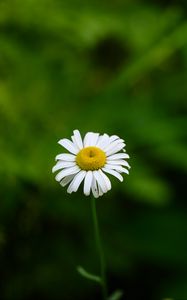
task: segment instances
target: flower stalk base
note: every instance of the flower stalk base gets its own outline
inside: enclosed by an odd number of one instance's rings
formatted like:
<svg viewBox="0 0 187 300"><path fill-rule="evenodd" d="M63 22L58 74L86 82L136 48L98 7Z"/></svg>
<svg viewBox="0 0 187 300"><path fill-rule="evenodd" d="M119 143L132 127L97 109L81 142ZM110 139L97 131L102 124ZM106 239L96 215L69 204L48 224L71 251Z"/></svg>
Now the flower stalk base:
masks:
<svg viewBox="0 0 187 300"><path fill-rule="evenodd" d="M100 267L101 283L103 296L103 300L107 300L107 293L106 274L106 270L104 254L102 246L100 233L99 228L98 220L97 216L96 203L96 199L93 197L91 197L91 204L93 220L95 236L96 243L97 249L99 255L100 263Z"/></svg>

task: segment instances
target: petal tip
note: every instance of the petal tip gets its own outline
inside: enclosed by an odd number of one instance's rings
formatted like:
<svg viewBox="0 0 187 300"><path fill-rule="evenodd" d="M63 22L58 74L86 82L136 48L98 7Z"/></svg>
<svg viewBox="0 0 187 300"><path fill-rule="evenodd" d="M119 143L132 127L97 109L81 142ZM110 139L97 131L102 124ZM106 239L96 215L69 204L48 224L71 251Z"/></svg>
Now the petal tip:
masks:
<svg viewBox="0 0 187 300"><path fill-rule="evenodd" d="M55 171L55 166L51 169L52 173L56 172Z"/></svg>

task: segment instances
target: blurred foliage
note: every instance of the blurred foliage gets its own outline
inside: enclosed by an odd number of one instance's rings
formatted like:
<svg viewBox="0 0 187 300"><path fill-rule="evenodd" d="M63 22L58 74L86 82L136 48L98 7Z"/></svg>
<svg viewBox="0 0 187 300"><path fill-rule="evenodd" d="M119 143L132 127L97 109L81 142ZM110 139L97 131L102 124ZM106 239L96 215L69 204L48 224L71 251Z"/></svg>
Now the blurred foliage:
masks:
<svg viewBox="0 0 187 300"><path fill-rule="evenodd" d="M78 128L83 133L91 131L118 135L125 138L132 168L130 176L126 176L123 185L112 179L113 187L112 192L98 200L98 211L103 234L108 267L108 279L111 293L117 288L124 289L124 300L156 300L166 298L181 300L187 300L187 205L185 200L187 164L186 130L187 96L187 5L185 0L173 1L119 0L115 1L43 0L0 0L0 149L1 163L0 168L1 190L0 217L0 255L1 269L0 298L4 300L19 299L76 299L101 299L97 287L79 277L75 268L78 263L97 274L98 269L93 237L89 199L82 196L81 192L71 196L55 182L50 170L54 163L54 156L62 150L56 143L61 137L69 137L73 129Z"/></svg>

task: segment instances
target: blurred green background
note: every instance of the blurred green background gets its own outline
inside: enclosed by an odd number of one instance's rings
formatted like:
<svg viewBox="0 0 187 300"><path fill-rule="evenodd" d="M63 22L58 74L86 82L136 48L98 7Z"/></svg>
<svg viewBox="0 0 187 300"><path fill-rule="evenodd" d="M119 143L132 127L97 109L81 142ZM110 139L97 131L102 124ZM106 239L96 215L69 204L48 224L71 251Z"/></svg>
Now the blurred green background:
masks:
<svg viewBox="0 0 187 300"><path fill-rule="evenodd" d="M81 191L70 196L54 179L51 169L54 164L54 157L63 150L57 143L60 138L70 137L72 130L77 128L84 134L89 131L119 135L127 141L127 151L131 157L131 171L122 184L112 178L113 190L97 200L97 205L107 263L107 274L110 293L119 288L124 290L124 300L161 300L165 298L180 300L187 300L187 208L186 197L187 149L186 145L187 135L187 2L183 0L176 1L160 0L106 0L82 0L0 0L0 178L1 186L0 215L0 300L43 299L47 300L72 299L101 299L97 285L82 278L76 272L75 266L81 263L89 272L98 273L98 263L94 240L89 198L83 196Z"/></svg>

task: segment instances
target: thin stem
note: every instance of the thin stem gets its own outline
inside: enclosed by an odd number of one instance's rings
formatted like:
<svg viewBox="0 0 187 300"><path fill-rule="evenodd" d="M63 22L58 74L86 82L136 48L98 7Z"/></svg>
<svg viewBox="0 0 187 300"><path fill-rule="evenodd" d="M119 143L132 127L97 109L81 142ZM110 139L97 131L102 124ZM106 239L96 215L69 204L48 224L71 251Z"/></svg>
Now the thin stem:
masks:
<svg viewBox="0 0 187 300"><path fill-rule="evenodd" d="M94 197L92 197L91 201L93 220L94 225L95 237L97 247L100 261L100 270L102 282L101 281L102 287L103 299L106 300L107 300L107 293L106 276L105 264L104 253L102 247L100 234L98 221L97 214L96 206L96 202Z"/></svg>

